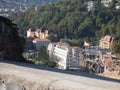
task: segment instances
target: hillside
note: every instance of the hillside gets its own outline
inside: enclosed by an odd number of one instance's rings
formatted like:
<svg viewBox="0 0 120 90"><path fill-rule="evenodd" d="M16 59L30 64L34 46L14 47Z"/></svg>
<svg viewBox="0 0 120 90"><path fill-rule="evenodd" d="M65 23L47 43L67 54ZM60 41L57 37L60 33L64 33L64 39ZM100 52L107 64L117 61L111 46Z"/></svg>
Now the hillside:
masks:
<svg viewBox="0 0 120 90"><path fill-rule="evenodd" d="M101 37L105 35L109 35L113 36L117 39L120 39L120 31L119 33L120 27L120 10L115 8L114 6L106 7L105 7L98 1L96 1L95 5L95 9L92 10L88 12L87 7L87 0L62 0L62 1L55 3L51 4L47 4L38 8L38 11L35 11L34 8L32 8L28 11L25 13L17 15L15 15L13 19L15 23L19 24L20 32L21 33L25 35L26 34L26 30L31 27L37 27L39 28L44 27L49 29L52 31L57 33L58 35L58 40L61 38L78 39L82 40L81 39L94 41L98 41Z"/></svg>

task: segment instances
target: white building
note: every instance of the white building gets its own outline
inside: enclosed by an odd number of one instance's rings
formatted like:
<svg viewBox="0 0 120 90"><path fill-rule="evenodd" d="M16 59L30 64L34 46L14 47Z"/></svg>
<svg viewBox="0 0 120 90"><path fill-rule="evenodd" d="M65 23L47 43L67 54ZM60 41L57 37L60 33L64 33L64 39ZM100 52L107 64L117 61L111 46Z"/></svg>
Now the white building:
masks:
<svg viewBox="0 0 120 90"><path fill-rule="evenodd" d="M101 2L105 7L109 7L109 6L112 1L113 0L101 0Z"/></svg>
<svg viewBox="0 0 120 90"><path fill-rule="evenodd" d="M80 68L81 64L81 61L83 57L82 55L82 51L79 47L75 46L70 46L66 43L63 43L59 42L57 43L50 43L48 47L49 57L50 55L51 60L55 60L53 61L57 62L57 67L60 69L69 69Z"/></svg>
<svg viewBox="0 0 120 90"><path fill-rule="evenodd" d="M48 39L41 39L37 38L33 40L33 43L38 51L39 47L43 46L47 47L51 41Z"/></svg>
<svg viewBox="0 0 120 90"><path fill-rule="evenodd" d="M115 8L118 9L120 9L120 4L118 3L117 2Z"/></svg>
<svg viewBox="0 0 120 90"><path fill-rule="evenodd" d="M89 1L88 4L87 9L88 7L88 11L95 9L94 8L94 1Z"/></svg>
<svg viewBox="0 0 120 90"><path fill-rule="evenodd" d="M70 45L69 44L60 42L53 42L48 45L49 57L52 61L53 57L53 53L56 46L58 45L66 47Z"/></svg>

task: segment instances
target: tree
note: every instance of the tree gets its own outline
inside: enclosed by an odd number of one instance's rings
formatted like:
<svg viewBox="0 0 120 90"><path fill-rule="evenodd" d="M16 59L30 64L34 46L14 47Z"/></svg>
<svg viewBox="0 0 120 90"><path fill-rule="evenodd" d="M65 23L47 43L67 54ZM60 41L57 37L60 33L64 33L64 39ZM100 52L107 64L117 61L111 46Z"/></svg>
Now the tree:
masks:
<svg viewBox="0 0 120 90"><path fill-rule="evenodd" d="M118 42L114 43L111 47L111 49L112 51L120 56L120 42Z"/></svg>
<svg viewBox="0 0 120 90"><path fill-rule="evenodd" d="M50 60L49 59L49 55L48 55L46 47L42 46L41 46L38 51L38 59L34 61L36 65L37 64L51 67L55 67L56 65L56 63L54 61Z"/></svg>
<svg viewBox="0 0 120 90"><path fill-rule="evenodd" d="M84 44L83 40L76 39L72 39L70 42L70 45L73 46L83 46L83 42Z"/></svg>
<svg viewBox="0 0 120 90"><path fill-rule="evenodd" d="M93 31L91 29L93 25L93 23L91 19L90 18L86 18L83 23L81 23L78 29L78 30L80 37L93 36Z"/></svg>
<svg viewBox="0 0 120 90"><path fill-rule="evenodd" d="M51 41L54 42L58 41L57 40L57 36L53 35L55 34L50 34L50 36L49 34L47 38Z"/></svg>
<svg viewBox="0 0 120 90"><path fill-rule="evenodd" d="M25 35L26 34L26 30L31 27L35 27L39 28L43 26L44 26L50 30L51 30L52 33L56 33L58 35L57 40L58 41L62 38L76 39L95 38L96 38L96 34L98 39L99 39L104 35L111 35L120 40L120 31L119 33L120 27L120 11L119 9L115 9L107 8L103 5L101 5L101 0L94 0L95 4L95 9L90 11L89 13L86 9L87 2L90 0L60 0L62 1L52 4L47 4L43 6L40 6L38 10L36 12L33 8L29 10L24 13L16 14L12 17L14 21L14 22L18 24L20 29L19 31L20 33ZM113 0L112 2L114 6L114 4L116 0ZM51 35L50 37L52 37Z"/></svg>
<svg viewBox="0 0 120 90"><path fill-rule="evenodd" d="M46 47L45 46L41 46L40 48L39 46L38 55L38 60L43 61L44 60L48 60L49 59Z"/></svg>
<svg viewBox="0 0 120 90"><path fill-rule="evenodd" d="M110 9L115 9L116 0L112 0L110 4Z"/></svg>

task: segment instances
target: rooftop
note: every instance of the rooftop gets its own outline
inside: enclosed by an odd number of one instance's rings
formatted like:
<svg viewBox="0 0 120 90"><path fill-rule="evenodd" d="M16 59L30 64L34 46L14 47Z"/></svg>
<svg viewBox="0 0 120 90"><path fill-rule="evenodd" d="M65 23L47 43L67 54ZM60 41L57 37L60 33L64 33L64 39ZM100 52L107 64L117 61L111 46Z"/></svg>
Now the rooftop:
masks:
<svg viewBox="0 0 120 90"><path fill-rule="evenodd" d="M75 46L69 46L68 49L79 49L81 47Z"/></svg>
<svg viewBox="0 0 120 90"><path fill-rule="evenodd" d="M44 42L49 41L51 40L47 39L43 39L35 38L33 41L39 42L44 41Z"/></svg>
<svg viewBox="0 0 120 90"><path fill-rule="evenodd" d="M115 39L111 36L105 35L107 36L102 37L101 40L101 41L105 41L110 42L114 40Z"/></svg>
<svg viewBox="0 0 120 90"><path fill-rule="evenodd" d="M106 57L104 60L104 64L107 65L112 62L112 58L110 57Z"/></svg>

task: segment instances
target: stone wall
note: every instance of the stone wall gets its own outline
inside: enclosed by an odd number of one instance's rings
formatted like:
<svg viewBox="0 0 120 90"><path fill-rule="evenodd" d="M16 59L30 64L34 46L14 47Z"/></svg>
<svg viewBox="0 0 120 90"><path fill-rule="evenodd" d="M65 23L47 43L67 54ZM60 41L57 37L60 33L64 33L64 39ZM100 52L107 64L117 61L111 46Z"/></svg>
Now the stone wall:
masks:
<svg viewBox="0 0 120 90"><path fill-rule="evenodd" d="M19 36L18 31L17 25L12 23L12 21L7 18L0 16L0 57L1 59L5 58L4 59L12 60L16 60L20 61L18 60L23 60L22 53L24 49L25 39L23 37Z"/></svg>

